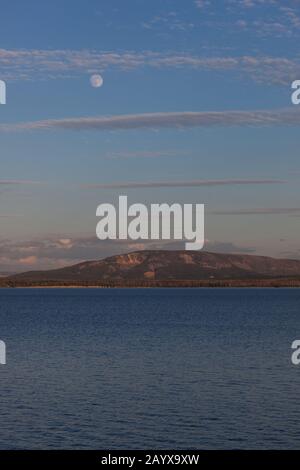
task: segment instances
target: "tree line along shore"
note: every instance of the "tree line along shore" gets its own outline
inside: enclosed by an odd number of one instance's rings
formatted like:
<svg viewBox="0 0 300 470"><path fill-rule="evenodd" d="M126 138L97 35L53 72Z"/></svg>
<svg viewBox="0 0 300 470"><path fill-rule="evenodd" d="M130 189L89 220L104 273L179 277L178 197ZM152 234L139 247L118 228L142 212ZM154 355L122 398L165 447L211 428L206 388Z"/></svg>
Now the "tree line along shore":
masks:
<svg viewBox="0 0 300 470"><path fill-rule="evenodd" d="M49 287L56 288L82 288L86 287L103 288L178 288L216 287L227 287L231 288L240 287L260 287L264 288L268 287L272 288L288 287L292 288L296 287L300 288L300 278L257 279L245 279L211 280L142 280L98 281L65 281L49 280L45 281L15 280L5 278L0 280L0 288L45 288Z"/></svg>

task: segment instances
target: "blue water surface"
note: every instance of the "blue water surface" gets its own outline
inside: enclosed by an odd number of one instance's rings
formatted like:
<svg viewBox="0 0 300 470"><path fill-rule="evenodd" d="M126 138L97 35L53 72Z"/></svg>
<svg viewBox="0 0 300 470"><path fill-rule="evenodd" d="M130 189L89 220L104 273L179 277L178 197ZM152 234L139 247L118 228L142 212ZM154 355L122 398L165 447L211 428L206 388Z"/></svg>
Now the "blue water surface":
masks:
<svg viewBox="0 0 300 470"><path fill-rule="evenodd" d="M291 364L291 343L300 337L300 289L215 289L0 289L0 338L7 344L7 365L0 365L0 449L236 449L295 449L300 447L300 368Z"/></svg>

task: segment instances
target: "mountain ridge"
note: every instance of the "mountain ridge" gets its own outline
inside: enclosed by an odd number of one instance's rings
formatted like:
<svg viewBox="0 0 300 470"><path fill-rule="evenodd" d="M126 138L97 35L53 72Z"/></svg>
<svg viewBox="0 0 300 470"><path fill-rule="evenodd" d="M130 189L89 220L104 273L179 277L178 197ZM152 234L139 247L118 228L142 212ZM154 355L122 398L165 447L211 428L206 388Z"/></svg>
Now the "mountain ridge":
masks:
<svg viewBox="0 0 300 470"><path fill-rule="evenodd" d="M68 267L42 271L30 271L13 275L5 278L12 281L43 282L51 281L72 282L141 281L173 281L188 280L192 281L213 279L217 280L236 279L270 279L294 277L300 277L300 260L274 258L270 257L245 254L229 254L198 251L190 251L178 250L174 251L162 250L146 250L144 251L134 251L129 253L111 256L100 260L85 261Z"/></svg>

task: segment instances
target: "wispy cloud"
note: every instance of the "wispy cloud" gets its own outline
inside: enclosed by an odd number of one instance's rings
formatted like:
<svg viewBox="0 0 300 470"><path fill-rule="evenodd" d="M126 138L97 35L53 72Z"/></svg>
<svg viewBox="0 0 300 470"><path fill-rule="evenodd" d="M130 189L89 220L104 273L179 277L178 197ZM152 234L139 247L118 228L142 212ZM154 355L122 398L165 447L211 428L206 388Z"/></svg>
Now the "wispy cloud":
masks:
<svg viewBox="0 0 300 470"><path fill-rule="evenodd" d="M289 215L300 214L300 209L299 207L295 207L291 208L287 207L288 208L259 208L247 209L233 210L211 211L210 213L217 215L274 215L287 214Z"/></svg>
<svg viewBox="0 0 300 470"><path fill-rule="evenodd" d="M106 154L106 157L111 158L153 158L170 157L183 156L190 155L190 152L185 151L171 150L156 150L150 151L140 150L142 151L118 152L120 151L113 152Z"/></svg>
<svg viewBox="0 0 300 470"><path fill-rule="evenodd" d="M300 33L300 23L299 4L298 0L285 0L285 3L280 0L224 0L224 6L228 11L230 19L227 24L227 29L230 30L230 25L233 27L235 20L235 25L242 30L253 34L259 37L298 37ZM220 7L219 2L215 2L208 0L195 0L195 5L203 12L213 14L217 14ZM214 20L215 27L220 26L219 20Z"/></svg>
<svg viewBox="0 0 300 470"><path fill-rule="evenodd" d="M4 179L6 180L0 180L0 187L1 185L6 186L13 186L18 185L16 186L23 185L40 185L44 183L38 181L24 180L8 180Z"/></svg>
<svg viewBox="0 0 300 470"><path fill-rule="evenodd" d="M175 11L172 11L162 15L157 15L148 20L143 22L142 25L143 28L153 30L157 30L161 32L162 28L164 33L168 31L182 32L186 32L193 29L195 26L192 21L188 21L181 19Z"/></svg>
<svg viewBox="0 0 300 470"><path fill-rule="evenodd" d="M215 241L213 242L208 240L205 244L205 250L208 251L222 253L253 253L257 250L256 249L252 247L240 246L235 244L231 242L221 242Z"/></svg>
<svg viewBox="0 0 300 470"><path fill-rule="evenodd" d="M235 73L237 79L245 76L259 82L267 81L268 83L285 84L296 78L300 71L300 62L299 57L291 58L272 56L228 56L210 57L190 53L162 52L145 51L141 52L133 51L112 51L78 50L6 49L0 49L1 79L31 80L65 78L73 78L80 75L98 72L103 72L108 69L116 69L126 71L143 67L147 67L159 69L164 68L170 69L175 68L190 68L195 70L216 72L220 71Z"/></svg>
<svg viewBox="0 0 300 470"><path fill-rule="evenodd" d="M211 5L212 3L212 1L210 0L195 0L195 4L198 8L202 9Z"/></svg>
<svg viewBox="0 0 300 470"><path fill-rule="evenodd" d="M84 185L83 188L96 189L111 189L146 188L153 188L176 187L205 187L224 186L247 185L256 185L279 184L284 183L284 180L266 179L221 179L219 180L202 180L180 181L172 181L133 182L125 182L106 184L94 184Z"/></svg>
<svg viewBox="0 0 300 470"><path fill-rule="evenodd" d="M189 128L219 126L277 126L282 125L299 126L300 122L300 112L293 108L288 109L281 109L270 111L240 111L200 112L168 112L122 115L103 117L91 117L44 120L11 124L0 124L0 132L22 131L45 130L55 129L81 131L86 130L104 131L123 130L146 129L176 128L180 129Z"/></svg>

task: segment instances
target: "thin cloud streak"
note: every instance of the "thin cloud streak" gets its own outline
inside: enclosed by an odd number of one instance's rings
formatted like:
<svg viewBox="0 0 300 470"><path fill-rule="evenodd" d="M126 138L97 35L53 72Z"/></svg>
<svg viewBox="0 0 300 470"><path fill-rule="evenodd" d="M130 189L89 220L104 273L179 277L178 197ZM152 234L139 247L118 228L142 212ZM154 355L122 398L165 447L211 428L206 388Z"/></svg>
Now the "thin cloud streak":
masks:
<svg viewBox="0 0 300 470"><path fill-rule="evenodd" d="M171 157L184 156L191 155L191 152L182 151L168 150L159 150L157 151L143 151L121 152L113 152L106 154L107 159L108 158L152 158L167 157Z"/></svg>
<svg viewBox="0 0 300 470"><path fill-rule="evenodd" d="M176 187L199 187L222 186L245 185L256 185L277 184L281 184L286 182L282 180L266 179L261 180L257 179L229 179L227 180L203 180L181 181L176 181L172 182L168 181L154 182L133 182L105 184L91 184L81 186L85 189L119 189L142 188L153 188Z"/></svg>
<svg viewBox="0 0 300 470"><path fill-rule="evenodd" d="M292 208L256 208L252 209L234 210L211 211L210 213L216 215L279 215L286 214L291 215L296 214L300 214L300 208L296 207Z"/></svg>
<svg viewBox="0 0 300 470"><path fill-rule="evenodd" d="M42 182L26 180L0 180L0 185L21 185L39 185L43 184Z"/></svg>
<svg viewBox="0 0 300 470"><path fill-rule="evenodd" d="M101 131L150 129L154 130L163 128L176 129L222 126L230 127L241 126L300 126L300 111L292 109L279 109L271 111L262 110L252 111L182 112L167 112L136 114L109 116L56 119L44 120L10 124L0 124L0 132L27 131L59 129L63 130L84 131L90 130Z"/></svg>

